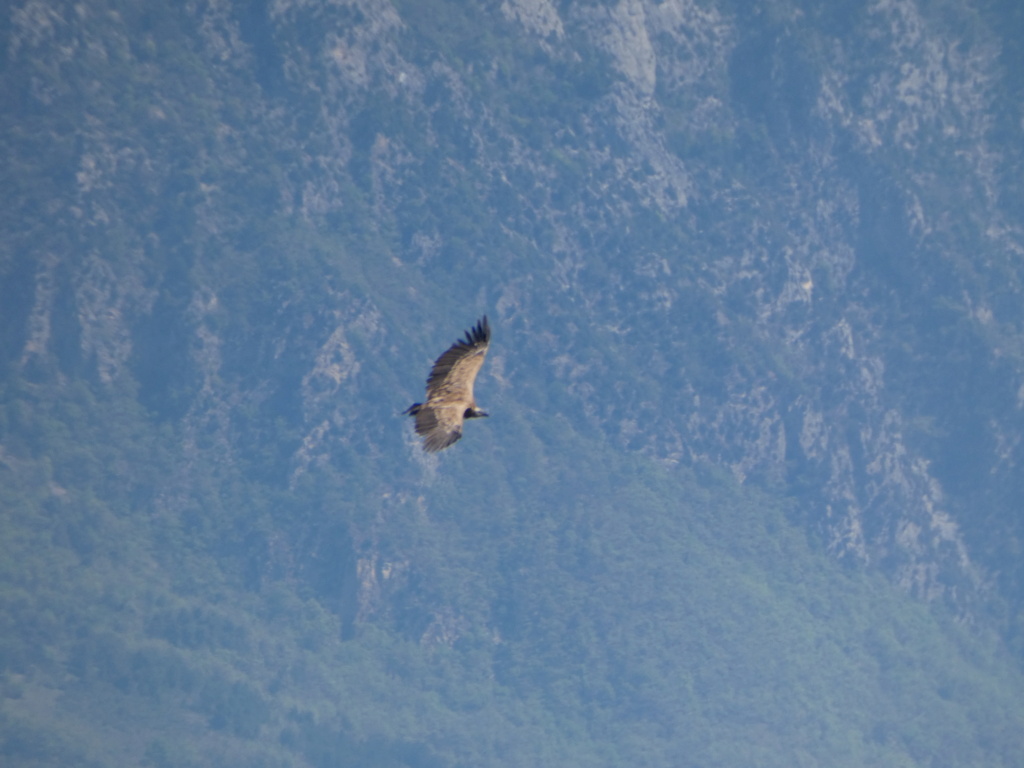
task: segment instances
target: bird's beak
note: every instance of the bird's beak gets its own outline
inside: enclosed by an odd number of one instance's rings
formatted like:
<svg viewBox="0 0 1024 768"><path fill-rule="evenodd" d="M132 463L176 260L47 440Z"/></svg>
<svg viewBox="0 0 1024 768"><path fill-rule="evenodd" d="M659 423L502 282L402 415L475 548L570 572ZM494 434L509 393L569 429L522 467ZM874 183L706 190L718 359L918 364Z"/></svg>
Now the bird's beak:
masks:
<svg viewBox="0 0 1024 768"><path fill-rule="evenodd" d="M480 417L488 417L489 415L490 414L484 411L480 411L477 415Z"/></svg>

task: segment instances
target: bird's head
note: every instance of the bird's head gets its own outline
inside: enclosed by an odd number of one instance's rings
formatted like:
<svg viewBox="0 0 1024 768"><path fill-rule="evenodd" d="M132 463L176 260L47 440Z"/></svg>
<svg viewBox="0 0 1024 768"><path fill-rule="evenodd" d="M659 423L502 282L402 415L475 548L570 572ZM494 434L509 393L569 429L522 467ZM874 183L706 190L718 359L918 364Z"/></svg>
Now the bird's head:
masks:
<svg viewBox="0 0 1024 768"><path fill-rule="evenodd" d="M476 418L487 417L490 415L485 411L475 406L467 409L464 414L464 418L468 419L471 418Z"/></svg>

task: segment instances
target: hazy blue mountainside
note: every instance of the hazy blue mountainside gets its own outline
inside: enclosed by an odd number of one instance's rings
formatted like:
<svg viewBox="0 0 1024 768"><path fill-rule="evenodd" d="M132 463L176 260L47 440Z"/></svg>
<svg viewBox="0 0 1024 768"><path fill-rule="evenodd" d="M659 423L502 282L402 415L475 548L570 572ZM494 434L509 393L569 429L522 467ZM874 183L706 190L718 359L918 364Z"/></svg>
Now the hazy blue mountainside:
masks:
<svg viewBox="0 0 1024 768"><path fill-rule="evenodd" d="M1024 311L1021 288L1024 247L1024 9L998 1L760 2L481 0L198 0L181 5L19 0L0 15L0 417L0 754L15 765L675 765L710 766L1015 765L1024 751L1024 515ZM424 455L401 410L419 398L431 360L485 312L495 336L476 394L492 418L468 424L464 440L435 458Z"/></svg>

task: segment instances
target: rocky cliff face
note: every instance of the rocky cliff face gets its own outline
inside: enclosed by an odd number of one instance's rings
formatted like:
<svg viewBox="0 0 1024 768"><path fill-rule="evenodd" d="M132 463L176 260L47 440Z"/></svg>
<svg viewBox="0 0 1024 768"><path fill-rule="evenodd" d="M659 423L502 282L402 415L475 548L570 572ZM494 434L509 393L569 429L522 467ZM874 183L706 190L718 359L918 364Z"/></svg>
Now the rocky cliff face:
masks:
<svg viewBox="0 0 1024 768"><path fill-rule="evenodd" d="M557 411L622 447L675 464L710 463L799 499L809 524L836 555L879 566L910 591L966 607L994 583L1016 601L1022 575L1011 554L1022 533L1014 512L1022 420L1019 199L1021 100L1013 97L1020 15L964 2L937 5L911 0L834 5L625 0L601 3L506 0L498 5L437 2L191 2L180 10L142 10L117 2L81 4L33 0L12 7L3 35L4 140L3 371L33 380L83 377L106 387L135 381L142 402L182 426L183 461L233 462L257 436L253 422L279 411L288 424L282 459L290 483L344 450L377 457L400 449L380 391L397 385L414 398L420 377L395 379L408 356L425 365L422 346L488 310L500 332L491 381L504 406L545 418Z"/></svg>

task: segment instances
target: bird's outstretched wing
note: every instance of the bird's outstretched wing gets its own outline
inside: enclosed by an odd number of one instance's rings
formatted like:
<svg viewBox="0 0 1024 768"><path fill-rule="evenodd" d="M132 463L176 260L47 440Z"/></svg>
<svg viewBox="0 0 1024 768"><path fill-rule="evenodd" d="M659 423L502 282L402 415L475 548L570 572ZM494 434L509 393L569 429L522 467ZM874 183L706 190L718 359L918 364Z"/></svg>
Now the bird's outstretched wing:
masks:
<svg viewBox="0 0 1024 768"><path fill-rule="evenodd" d="M485 316L465 334L465 338L456 342L435 361L427 381L428 405L433 401L442 402L463 402L473 404L473 387L475 379L484 362L490 339L490 330L487 317Z"/></svg>
<svg viewBox="0 0 1024 768"><path fill-rule="evenodd" d="M462 427L464 420L464 409L459 406L440 406L428 404L422 405L415 415L415 431L423 437L423 448L428 452L436 452L448 447L460 439L462 435Z"/></svg>

